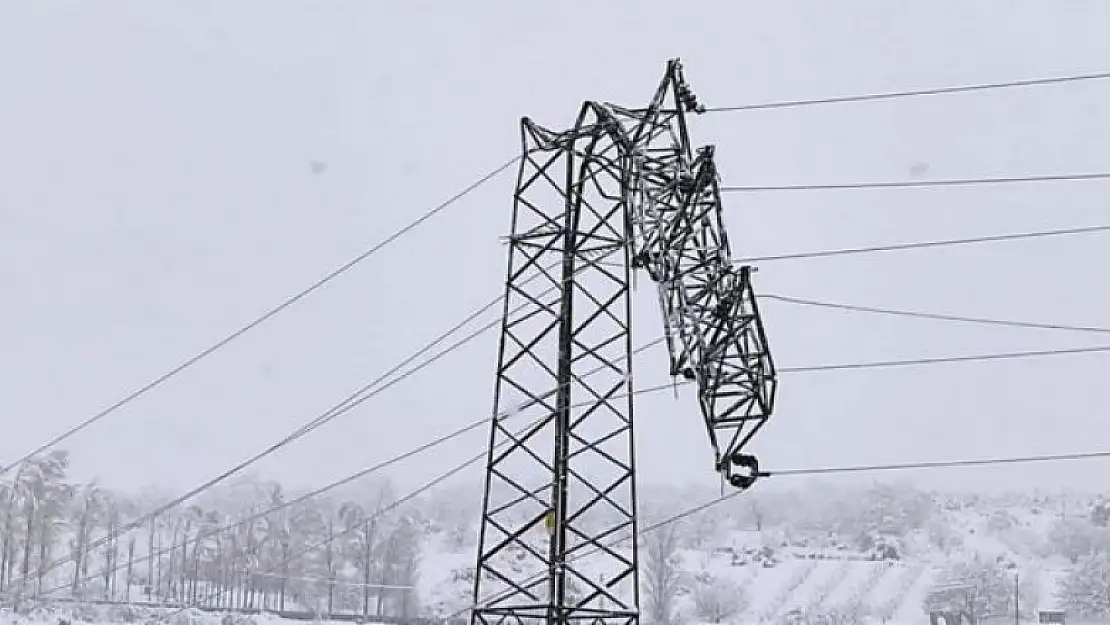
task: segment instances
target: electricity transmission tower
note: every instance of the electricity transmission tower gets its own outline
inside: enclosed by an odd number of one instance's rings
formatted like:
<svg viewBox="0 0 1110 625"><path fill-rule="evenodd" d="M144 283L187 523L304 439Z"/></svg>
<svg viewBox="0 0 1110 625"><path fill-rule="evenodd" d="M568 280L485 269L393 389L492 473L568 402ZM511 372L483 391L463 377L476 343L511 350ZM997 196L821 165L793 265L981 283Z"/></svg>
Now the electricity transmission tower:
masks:
<svg viewBox="0 0 1110 625"><path fill-rule="evenodd" d="M751 287L749 267L733 267L723 224L713 148L690 149L685 115L701 109L684 79L681 64L673 59L648 107L636 109L586 101L571 130L550 131L525 118L522 122L523 156L515 195L491 437L476 571L473 625L544 623L636 624L639 618L637 560L630 289L632 271L642 268L657 286L670 351L670 373L698 383L698 402L716 455L714 469L738 489L751 486L759 472L756 459L740 450L771 415L776 377Z"/></svg>

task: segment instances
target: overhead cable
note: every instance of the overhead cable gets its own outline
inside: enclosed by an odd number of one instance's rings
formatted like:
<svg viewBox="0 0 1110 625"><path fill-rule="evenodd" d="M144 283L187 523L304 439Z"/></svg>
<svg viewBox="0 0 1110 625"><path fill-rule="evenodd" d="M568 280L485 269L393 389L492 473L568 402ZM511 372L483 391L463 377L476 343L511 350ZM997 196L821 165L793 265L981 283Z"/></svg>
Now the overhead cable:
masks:
<svg viewBox="0 0 1110 625"><path fill-rule="evenodd" d="M793 297L775 294L760 294L758 298L777 301L789 304L835 309L856 312L908 317L953 322L1033 329L1060 330L1103 334L1110 333L1110 327L1058 324L963 316L927 312L863 306Z"/></svg>
<svg viewBox="0 0 1110 625"><path fill-rule="evenodd" d="M913 367L974 362L996 361L1059 356L1103 353L1110 352L1110 345L1085 347L1009 352L1002 352L895 360L869 361L854 363L834 363L819 365L777 368L777 374L788 374ZM697 383L689 380L676 380L670 383L640 388L629 393L612 395L611 398L618 398L630 395L634 396L672 390L677 387ZM572 404L572 407L579 407L590 402L580 404Z"/></svg>
<svg viewBox="0 0 1110 625"><path fill-rule="evenodd" d="M430 480L423 485L380 509L366 518L326 537L323 541L292 551L273 566L262 570L263 574L274 573L309 554L324 549L335 540L352 533L389 512L431 490L471 466L486 458L488 454L493 453L492 449L485 450ZM522 428L517 434L521 434L542 421L545 417L540 417ZM185 606L162 617L167 620L193 606ZM217 599L229 590L224 588L213 596ZM506 439L494 448L509 444L511 440Z"/></svg>
<svg viewBox="0 0 1110 625"><path fill-rule="evenodd" d="M826 191L864 189L879 189L962 186L1029 183L1089 181L1110 179L1110 172L1091 172L1087 173L1054 174L1004 177L959 178L949 179L882 181L869 181L838 183L815 184L723 186L718 189L723 193L781 192L788 191Z"/></svg>
<svg viewBox="0 0 1110 625"><path fill-rule="evenodd" d="M767 476L795 476L840 473L852 473L903 470L966 467L996 465L1006 465L1100 459L1110 458L1110 451L1088 452L975 459L896 463L797 469L791 469L767 472Z"/></svg>
<svg viewBox="0 0 1110 625"><path fill-rule="evenodd" d="M323 286L429 219L502 172L521 158L516 156L483 176L469 186L377 244L235 331L104 409L75 425L12 462L0 467L1 475L30 458L60 443L137 399L268 320ZM783 101L710 108L705 112L720 112L785 108L956 93L1000 89L1052 85L1110 78L1110 72L1094 73L892 92L873 93L816 99ZM810 185L779 187L724 187L722 191L756 191L829 189L952 185L957 184L983 184L993 182L1024 182L1051 180L1105 178L1105 173L1072 176L1038 177L1023 179L989 179L954 181L936 181L931 184L920 181L897 183L859 183L852 185Z"/></svg>
<svg viewBox="0 0 1110 625"><path fill-rule="evenodd" d="M1084 347L988 353L921 358L915 359L875 361L779 368L778 373L801 373L866 369L875 369L924 366L970 362L994 361L1072 355L1100 353L1110 352L1110 345Z"/></svg>
<svg viewBox="0 0 1110 625"><path fill-rule="evenodd" d="M492 418L488 417L473 422L465 426L422 445L305 494L294 499L255 513L244 518L216 529L210 530L209 534L228 530L270 515L355 481L457 438L489 422ZM106 536L96 543L90 544L90 548L122 535L154 517L181 503L186 497L182 496L176 500L140 517L136 520L117 528L115 533ZM660 337L644 344L632 350L632 355L636 355L662 342L664 338ZM555 392L553 390L547 394L530 400L524 404L515 408L517 412L531 407ZM341 411L347 412L371 397L367 396L346 405ZM591 376L605 369L605 366L599 366L582 374L582 378ZM51 570L70 561L67 557L50 565L46 570ZM67 587L63 585L44 591L48 593ZM176 546L170 546L156 556L173 550ZM89 579L95 578L103 572L91 575ZM210 488L215 483L211 481L205 485ZM472 339L477 333L467 337L464 341ZM390 384L401 381L395 378ZM456 347L450 347L444 351L450 351Z"/></svg>
<svg viewBox="0 0 1110 625"><path fill-rule="evenodd" d="M135 390L109 406L52 438L9 464L0 467L0 474L4 473L94 424L147 393L276 316L297 302L311 294L422 224L496 176L520 159L518 155L486 174L464 189L421 215L377 244L327 274L305 288L284 300L264 313L158 377Z"/></svg>
<svg viewBox="0 0 1110 625"><path fill-rule="evenodd" d="M838 249L756 256L737 259L735 263L752 263L815 258L909 250L960 245L1003 242L1048 237L1097 233L1110 231L1110 225L1096 225L1092 226L1014 233L955 239L924 241Z"/></svg>
<svg viewBox="0 0 1110 625"><path fill-rule="evenodd" d="M1002 358L1013 358L1101 351L1110 351L1110 346L1063 350L1046 350L1038 352L1015 352L941 358L875 362L788 368L780 369L781 372L790 373L839 369L858 369L872 367L905 366L927 364L938 364L942 362L963 362L973 360L986 360ZM1110 451L1085 454L1072 454L1052 456L1024 457L1013 459L1000 459L957 461L950 461L944 464L948 466L973 465L978 464L1027 462L1100 457ZM776 471L768 475L799 475L809 472L841 472L871 470L892 470L898 468L906 468L943 466L937 463L908 463L903 465L873 465L874 469L855 467ZM430 483L414 494L399 501L406 501L432 487L485 456L484 452ZM489 420L488 418L473 423L432 443L403 455L406 457L469 431ZM633 395L672 388L671 384L632 391ZM318 495L322 491L353 480L356 476L351 476L335 484L310 494L301 499ZM636 349L637 353L659 343L662 339L657 339ZM630 394L614 394L612 398L619 398ZM355 475L360 477L370 470ZM400 459L386 461L392 464ZM271 510L262 514L269 514L275 510ZM292 505L292 502L281 506ZM234 525L247 522L243 521Z"/></svg>
<svg viewBox="0 0 1110 625"><path fill-rule="evenodd" d="M790 100L707 108L706 113L762 110L805 107L820 105L851 103L904 98L974 92L979 91L1054 85L1099 80L1110 78L1110 72L1094 73L999 82L984 83L911 90L871 93L812 99Z"/></svg>
<svg viewBox="0 0 1110 625"><path fill-rule="evenodd" d="M1110 346L1089 346L1084 347L1008 352L1003 352L893 360L870 361L854 363L834 363L830 364L779 368L777 373L786 374L912 367L973 362L994 361L1110 352ZM145 515L119 528L119 532L124 532L139 526L151 518L166 511L214 484L218 480L211 480L203 485ZM693 384L684 380L611 395L613 399L657 392L672 389L679 385ZM51 570L69 561L67 557L50 564L46 570ZM658 339L636 349L637 352L660 343L663 339ZM111 539L107 535L98 542L94 542L94 546ZM348 410L369 398L367 396L350 406ZM579 403L570 407L579 407Z"/></svg>

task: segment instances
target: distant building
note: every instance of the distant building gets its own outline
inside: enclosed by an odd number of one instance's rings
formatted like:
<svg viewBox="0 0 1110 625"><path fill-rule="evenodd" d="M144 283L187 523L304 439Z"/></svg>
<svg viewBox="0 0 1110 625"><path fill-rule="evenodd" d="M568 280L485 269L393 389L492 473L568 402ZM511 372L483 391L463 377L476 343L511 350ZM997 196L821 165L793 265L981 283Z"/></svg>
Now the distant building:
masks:
<svg viewBox="0 0 1110 625"><path fill-rule="evenodd" d="M1061 580L1061 572L1055 571L1050 573L1041 580L1042 586L1041 590L1042 598L1037 605L1037 622L1043 624L1064 624L1066 620L1066 608L1059 595L1059 584Z"/></svg>
<svg viewBox="0 0 1110 625"><path fill-rule="evenodd" d="M975 613L975 592L973 586L961 584L934 587L925 597L925 610L929 615L930 625L976 625Z"/></svg>

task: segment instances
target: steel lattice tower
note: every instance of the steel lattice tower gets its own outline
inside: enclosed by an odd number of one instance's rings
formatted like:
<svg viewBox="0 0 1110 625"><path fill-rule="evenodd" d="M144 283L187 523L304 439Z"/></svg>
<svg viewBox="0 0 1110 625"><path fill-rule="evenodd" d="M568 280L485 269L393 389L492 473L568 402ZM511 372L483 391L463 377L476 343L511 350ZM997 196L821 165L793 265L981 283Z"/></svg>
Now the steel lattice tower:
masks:
<svg viewBox="0 0 1110 625"><path fill-rule="evenodd" d="M587 101L570 131L555 132L522 120L523 155L515 195L491 438L476 571L474 625L570 622L634 625L639 621L631 357L631 272L643 268L658 286L671 357L671 373L699 383L699 402L717 458L713 467L738 487L750 486L759 470L754 459L739 450L770 416L775 388L773 369L746 268L733 269L723 224L712 147L691 151L684 114L700 109L674 59L649 105L639 110Z"/></svg>

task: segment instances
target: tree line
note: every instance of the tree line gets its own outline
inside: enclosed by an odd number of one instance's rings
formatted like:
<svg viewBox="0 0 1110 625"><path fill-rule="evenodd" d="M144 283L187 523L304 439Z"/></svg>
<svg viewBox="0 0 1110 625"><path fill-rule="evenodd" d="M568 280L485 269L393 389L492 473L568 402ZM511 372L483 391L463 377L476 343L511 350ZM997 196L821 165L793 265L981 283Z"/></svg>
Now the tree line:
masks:
<svg viewBox="0 0 1110 625"><path fill-rule="evenodd" d="M59 450L32 458L0 478L0 595L9 600L92 599L276 610L300 610L385 616L413 616L421 612L417 591L421 546L429 527L418 506L394 507L389 484L381 484L366 496L340 500L320 496L287 505L290 499L278 483L254 484L247 496L237 492L234 504L194 504L170 510L141 524L134 523L150 504L91 483L69 480L69 453ZM258 513L281 505L287 506L271 515Z"/></svg>

